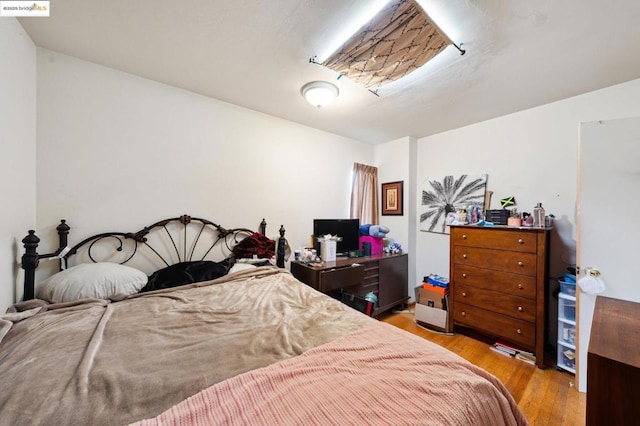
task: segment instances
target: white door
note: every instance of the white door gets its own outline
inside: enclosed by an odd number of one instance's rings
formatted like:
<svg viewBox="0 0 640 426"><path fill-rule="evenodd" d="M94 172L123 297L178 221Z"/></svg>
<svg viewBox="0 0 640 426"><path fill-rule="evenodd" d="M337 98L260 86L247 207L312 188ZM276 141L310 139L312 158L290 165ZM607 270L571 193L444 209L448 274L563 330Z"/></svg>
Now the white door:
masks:
<svg viewBox="0 0 640 426"><path fill-rule="evenodd" d="M640 118L581 123L579 162L577 239L577 260L582 277L587 266L599 269L606 286L603 296L640 302L640 285L632 267L640 261ZM578 292L578 386L581 393L586 391L587 352L594 306L596 296Z"/></svg>

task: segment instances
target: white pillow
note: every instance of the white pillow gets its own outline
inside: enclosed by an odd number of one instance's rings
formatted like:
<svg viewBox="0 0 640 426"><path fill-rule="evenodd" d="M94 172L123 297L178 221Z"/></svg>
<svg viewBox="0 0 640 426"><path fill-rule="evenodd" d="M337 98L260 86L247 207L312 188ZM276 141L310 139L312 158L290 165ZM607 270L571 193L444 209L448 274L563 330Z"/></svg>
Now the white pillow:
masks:
<svg viewBox="0 0 640 426"><path fill-rule="evenodd" d="M110 299L119 296L125 296L137 293L147 282L148 278L143 272L131 267L115 263L86 263L69 268L54 275L37 285L36 292L36 297L53 303L65 302L88 298Z"/></svg>
<svg viewBox="0 0 640 426"><path fill-rule="evenodd" d="M247 263L235 263L230 269L228 273L232 273L244 270L251 269L255 269L256 267L255 265Z"/></svg>

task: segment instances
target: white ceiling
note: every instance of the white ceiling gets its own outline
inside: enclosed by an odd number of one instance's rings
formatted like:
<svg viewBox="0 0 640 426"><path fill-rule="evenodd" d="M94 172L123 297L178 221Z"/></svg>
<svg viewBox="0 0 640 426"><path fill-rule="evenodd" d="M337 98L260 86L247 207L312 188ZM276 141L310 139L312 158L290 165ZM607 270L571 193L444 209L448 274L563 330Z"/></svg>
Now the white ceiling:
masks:
<svg viewBox="0 0 640 426"><path fill-rule="evenodd" d="M452 46L411 76L380 89L378 97L321 66L308 63L311 56L323 54L334 39L372 0L68 0L51 2L50 18L23 18L19 20L36 45L278 117L373 144L408 136L422 137L634 79L640 78L640 0L417 0L452 39L468 50L463 57ZM315 80L333 81L342 92L336 102L322 110L311 106L299 95L302 84Z"/></svg>

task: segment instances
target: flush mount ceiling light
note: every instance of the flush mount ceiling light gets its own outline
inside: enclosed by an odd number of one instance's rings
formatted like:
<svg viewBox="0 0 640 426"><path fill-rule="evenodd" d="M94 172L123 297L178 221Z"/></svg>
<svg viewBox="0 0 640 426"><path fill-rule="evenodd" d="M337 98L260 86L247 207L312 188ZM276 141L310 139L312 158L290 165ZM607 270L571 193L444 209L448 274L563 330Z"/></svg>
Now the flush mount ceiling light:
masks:
<svg viewBox="0 0 640 426"><path fill-rule="evenodd" d="M320 108L325 106L332 102L338 95L339 91L337 87L329 82L321 81L314 81L306 84L302 87L301 92L302 95L310 104Z"/></svg>

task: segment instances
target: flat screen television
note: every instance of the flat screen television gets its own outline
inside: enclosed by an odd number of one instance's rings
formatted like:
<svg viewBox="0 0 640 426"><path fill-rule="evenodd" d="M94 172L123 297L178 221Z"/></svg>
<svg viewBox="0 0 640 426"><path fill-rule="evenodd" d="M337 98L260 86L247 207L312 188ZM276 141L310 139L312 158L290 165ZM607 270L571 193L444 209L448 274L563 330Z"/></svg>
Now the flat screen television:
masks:
<svg viewBox="0 0 640 426"><path fill-rule="evenodd" d="M359 226L359 219L314 219L313 224L313 235L317 237L328 234L332 235L336 235L342 238L342 240L337 242L336 249L337 255L348 255L349 252L359 250L359 239L360 235Z"/></svg>

